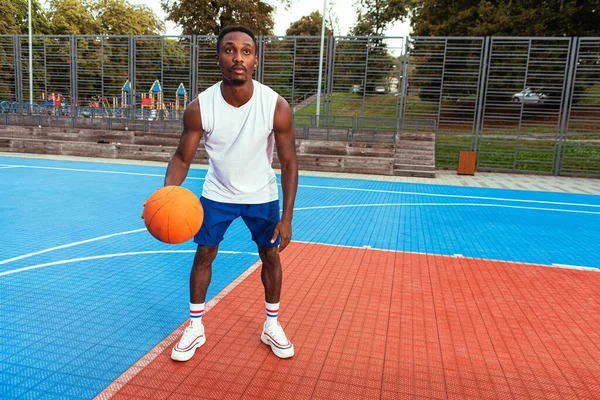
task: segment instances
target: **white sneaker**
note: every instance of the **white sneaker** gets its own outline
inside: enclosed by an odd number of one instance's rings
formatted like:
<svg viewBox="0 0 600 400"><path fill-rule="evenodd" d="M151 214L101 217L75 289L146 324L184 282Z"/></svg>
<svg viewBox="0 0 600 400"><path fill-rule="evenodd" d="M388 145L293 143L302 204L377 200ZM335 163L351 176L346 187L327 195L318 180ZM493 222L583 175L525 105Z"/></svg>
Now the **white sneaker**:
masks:
<svg viewBox="0 0 600 400"><path fill-rule="evenodd" d="M269 345L276 356L280 358L289 358L294 356L294 346L287 338L279 322L276 325L272 324L267 325L266 321L261 335L261 341L267 345Z"/></svg>
<svg viewBox="0 0 600 400"><path fill-rule="evenodd" d="M191 324L187 326L180 340L172 350L171 359L177 361L187 361L192 358L195 353L196 349L202 346L207 341L204 332L204 325L201 323L195 325Z"/></svg>

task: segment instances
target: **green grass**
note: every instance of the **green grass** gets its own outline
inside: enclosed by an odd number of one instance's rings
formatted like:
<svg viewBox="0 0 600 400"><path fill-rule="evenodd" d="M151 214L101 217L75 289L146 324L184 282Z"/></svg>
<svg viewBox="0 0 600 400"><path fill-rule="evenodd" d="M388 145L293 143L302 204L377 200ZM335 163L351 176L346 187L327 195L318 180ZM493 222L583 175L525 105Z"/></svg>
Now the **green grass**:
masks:
<svg viewBox="0 0 600 400"><path fill-rule="evenodd" d="M575 173L588 173L591 171L595 171L596 175L600 175L600 141L590 142L581 142L568 140L565 145L564 156L562 162L562 166L563 170Z"/></svg>
<svg viewBox="0 0 600 400"><path fill-rule="evenodd" d="M552 173L555 166L555 140L558 136L557 128L552 126L555 120L539 120L548 126L521 126L517 148L517 131L493 130L485 129L479 137L480 145L479 150L478 167L482 168L529 171L547 173ZM387 95L373 96L366 96L363 116L362 95L350 93L333 93L331 99L329 117L321 119L321 126L332 128L358 128L384 130L395 130L396 97ZM573 173L589 173L600 175L600 134L570 134L563 150L562 170ZM457 167L459 151L470 151L473 145L472 126L466 124L446 131L445 126L437 137L436 148L436 164L445 167ZM409 95L406 100L406 115L437 115L437 104L422 101L415 95ZM296 112L294 124L298 126L311 126L314 120L309 119L316 114L316 101ZM326 113L326 105L323 97L320 112L322 117ZM599 128L587 125L585 130L595 131ZM589 89L596 94L595 90L600 90L600 86Z"/></svg>
<svg viewBox="0 0 600 400"><path fill-rule="evenodd" d="M342 117L363 116L362 102L363 96L358 94L350 93L332 93L331 98L331 103L329 104L330 114ZM398 97L387 94L386 95L379 95L367 96L365 99L365 109L364 116L375 117L397 118L396 108ZM295 113L302 115L316 115L316 100ZM320 114L324 115L327 107L326 98L321 97Z"/></svg>
<svg viewBox="0 0 600 400"><path fill-rule="evenodd" d="M549 173L554 172L554 163L555 141L546 139L534 139L520 138L518 144L518 152L516 137L514 139L502 138L489 139L484 137L480 145L478 159L478 167L482 168L531 171ZM573 140L567 140L564 144L564 154L561 165L564 172L590 174L600 175L600 140L584 142ZM445 167L457 167L459 151L470 151L472 138L465 135L438 135L436 145L436 164Z"/></svg>

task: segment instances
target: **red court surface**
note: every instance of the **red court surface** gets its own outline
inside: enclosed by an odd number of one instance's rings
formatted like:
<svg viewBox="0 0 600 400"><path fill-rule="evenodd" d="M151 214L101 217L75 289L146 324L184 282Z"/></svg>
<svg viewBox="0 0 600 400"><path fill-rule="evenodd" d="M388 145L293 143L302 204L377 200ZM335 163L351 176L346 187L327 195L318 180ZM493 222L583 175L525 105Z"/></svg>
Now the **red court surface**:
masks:
<svg viewBox="0 0 600 400"><path fill-rule="evenodd" d="M280 321L295 346L296 354L292 359L280 360L259 339L265 315L260 270L256 269L203 316L208 341L189 362L179 363L170 360L171 346L180 334L175 332L100 394L97 398L134 399L420 399L600 399L600 272L557 268L516 263L300 243L294 243L282 254L284 274Z"/></svg>

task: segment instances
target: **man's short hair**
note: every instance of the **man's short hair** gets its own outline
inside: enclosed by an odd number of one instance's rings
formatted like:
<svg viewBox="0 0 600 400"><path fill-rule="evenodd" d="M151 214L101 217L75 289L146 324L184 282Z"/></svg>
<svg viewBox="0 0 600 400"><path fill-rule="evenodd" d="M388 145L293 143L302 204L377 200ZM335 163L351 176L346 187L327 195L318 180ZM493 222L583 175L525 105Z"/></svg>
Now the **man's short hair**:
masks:
<svg viewBox="0 0 600 400"><path fill-rule="evenodd" d="M254 42L255 48L255 54L259 53L258 52L258 45L256 37L252 30L250 28L243 26L227 26L221 30L218 36L217 41L217 45L216 49L218 54L220 51L221 43L224 36L229 33L234 32L241 32L246 34L250 36Z"/></svg>

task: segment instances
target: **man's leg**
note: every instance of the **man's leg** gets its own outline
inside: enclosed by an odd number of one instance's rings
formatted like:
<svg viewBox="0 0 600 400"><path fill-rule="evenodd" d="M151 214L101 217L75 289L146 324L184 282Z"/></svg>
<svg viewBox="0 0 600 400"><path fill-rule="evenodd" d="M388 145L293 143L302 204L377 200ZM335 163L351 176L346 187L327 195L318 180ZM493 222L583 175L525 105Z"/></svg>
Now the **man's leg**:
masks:
<svg viewBox="0 0 600 400"><path fill-rule="evenodd" d="M190 303L197 304L204 303L205 301L207 290L211 280L212 274L212 263L216 257L219 245L213 246L205 246L199 245L196 252L190 274L190 280L189 284L190 290Z"/></svg>
<svg viewBox="0 0 600 400"><path fill-rule="evenodd" d="M257 244L259 253L262 263L261 278L265 291L266 320L264 324L261 339L264 343L270 346L275 355L281 358L288 358L294 356L294 348L292 344L287 338L281 326L277 321L278 316L282 282L282 268L278 249L280 238L271 244L271 240L275 229L280 219L279 210L279 202L276 200L268 203L247 205L243 207L242 217L252 234L253 241Z"/></svg>
<svg viewBox="0 0 600 400"><path fill-rule="evenodd" d="M277 321L278 317L282 280L282 269L278 249L277 247L269 247L263 248L259 247L259 253L262 262L261 277L265 292L266 319L261 336L261 340L266 344L270 346L275 355L281 358L288 358L294 356L294 349L293 345L287 338L281 326Z"/></svg>
<svg viewBox="0 0 600 400"><path fill-rule="evenodd" d="M259 247L259 253L262 263L261 278L265 291L265 301L268 303L279 303L282 283L282 270L278 248L274 247L263 248Z"/></svg>
<svg viewBox="0 0 600 400"><path fill-rule="evenodd" d="M180 340L174 348L173 347L171 358L177 361L187 361L193 356L197 348L202 346L206 341L206 337L204 333L204 327L202 323L202 318L207 290L211 280L212 272L212 263L216 257L218 250L218 245L212 246L205 246L199 245L197 249L190 275L189 285L190 289L190 324L186 328Z"/></svg>

